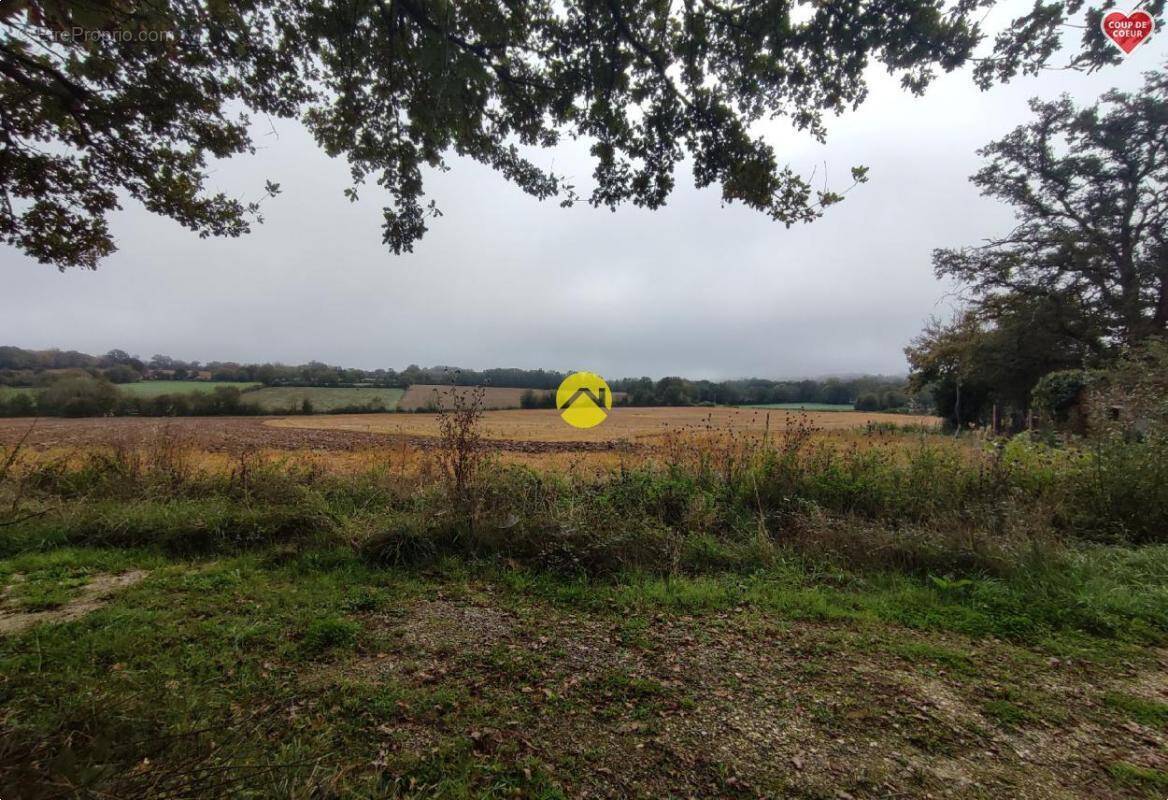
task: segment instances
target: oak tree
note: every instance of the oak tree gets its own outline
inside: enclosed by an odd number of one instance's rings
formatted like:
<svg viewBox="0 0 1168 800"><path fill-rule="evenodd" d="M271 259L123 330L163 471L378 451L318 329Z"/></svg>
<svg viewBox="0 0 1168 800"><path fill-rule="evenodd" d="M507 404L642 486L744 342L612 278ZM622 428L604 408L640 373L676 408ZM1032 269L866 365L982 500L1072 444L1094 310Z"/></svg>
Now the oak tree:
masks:
<svg viewBox="0 0 1168 800"><path fill-rule="evenodd" d="M979 151L989 162L971 180L987 195L1013 206L1018 224L1011 232L982 246L935 251L934 264L938 276L958 279L977 308L994 317L995 308L1025 299L1066 310L1059 325L1075 327L1089 346L1138 342L1150 336L1168 334L1168 72L1148 73L1144 87L1138 92L1108 91L1096 104L1080 109L1067 96L1051 102L1032 100L1033 120ZM1078 324L1084 318L1093 325Z"/></svg>

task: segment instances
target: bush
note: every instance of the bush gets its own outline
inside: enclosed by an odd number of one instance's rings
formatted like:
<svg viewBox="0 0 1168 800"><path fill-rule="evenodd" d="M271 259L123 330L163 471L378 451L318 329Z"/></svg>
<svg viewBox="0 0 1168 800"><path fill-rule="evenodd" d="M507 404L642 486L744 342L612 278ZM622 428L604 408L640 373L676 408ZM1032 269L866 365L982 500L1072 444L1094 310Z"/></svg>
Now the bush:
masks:
<svg viewBox="0 0 1168 800"><path fill-rule="evenodd" d="M854 404L855 410L860 411L872 412L881 410L881 405L879 397L871 393L859 395Z"/></svg>
<svg viewBox="0 0 1168 800"><path fill-rule="evenodd" d="M536 391L532 389L527 389L522 394L520 400L520 408L527 409L555 408L555 392L549 391Z"/></svg>
<svg viewBox="0 0 1168 800"><path fill-rule="evenodd" d="M38 413L45 415L70 417L103 416L112 413L117 405L119 397L117 389L109 382L103 379L96 379L88 377L70 377L57 381L37 395L36 404Z"/></svg>
<svg viewBox="0 0 1168 800"><path fill-rule="evenodd" d="M26 392L19 392L6 396L0 394L0 417L15 417L34 416L37 412L36 403L33 396Z"/></svg>
<svg viewBox="0 0 1168 800"><path fill-rule="evenodd" d="M1068 423L1071 412L1080 405L1084 398L1084 392L1090 386L1093 374L1082 370L1063 370L1050 373L1040 378L1031 393L1031 400L1034 408L1058 423Z"/></svg>
<svg viewBox="0 0 1168 800"><path fill-rule="evenodd" d="M150 398L142 398L134 396L121 396L115 413L122 415L164 416L193 416L254 415L264 413L258 406L243 401L243 394L237 387L219 386L208 392L201 391L161 395Z"/></svg>
<svg viewBox="0 0 1168 800"><path fill-rule="evenodd" d="M432 563L441 555L454 552L454 537L444 532L428 530L416 523L400 522L391 525L365 539L359 546L362 556L372 563L384 566L418 566Z"/></svg>
<svg viewBox="0 0 1168 800"><path fill-rule="evenodd" d="M453 555L510 561L558 573L602 577L633 571L662 575L730 569L743 572L769 565L783 550L869 569L886 568L918 574L1003 574L1026 553L1068 540L1131 544L1168 543L1168 445L1156 435L1134 440L1117 435L1086 444L1048 445L1027 435L974 447L927 435L894 446L844 447L812 443L810 428L794 427L766 444L697 434L661 448L661 459L600 476L555 474L485 461L472 409L449 423L435 463L424 459L418 472L379 469L354 474L329 474L310 458L286 462L243 456L230 471L202 472L168 436L152 449L110 448L67 460L28 462L11 492L46 510L59 498L84 500L35 522L12 527L7 547L23 547L35 539L97 546L154 547L181 553L205 553L337 537L339 529L370 563L397 566L425 565Z"/></svg>

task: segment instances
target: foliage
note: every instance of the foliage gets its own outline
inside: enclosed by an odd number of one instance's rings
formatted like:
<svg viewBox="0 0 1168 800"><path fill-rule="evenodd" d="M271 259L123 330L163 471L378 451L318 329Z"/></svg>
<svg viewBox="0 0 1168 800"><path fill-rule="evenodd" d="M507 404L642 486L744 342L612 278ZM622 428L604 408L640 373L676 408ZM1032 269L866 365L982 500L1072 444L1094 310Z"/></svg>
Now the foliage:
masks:
<svg viewBox="0 0 1168 800"><path fill-rule="evenodd" d="M38 394L36 404L41 413L72 417L101 416L112 413L118 402L118 391L110 382L98 379L76 377L58 381Z"/></svg>
<svg viewBox="0 0 1168 800"><path fill-rule="evenodd" d="M838 406L853 404L861 394L874 394L880 397L902 392L905 386L903 377L867 375L848 379L833 378L778 381L758 378L719 381L691 380L680 377L665 377L655 382L648 377L612 380L608 382L614 392L626 392L630 406L736 405L782 407L789 404L793 407Z"/></svg>
<svg viewBox="0 0 1168 800"><path fill-rule="evenodd" d="M102 375L112 383L119 384L128 384L140 381L142 377L140 372L125 364L117 364L102 371Z"/></svg>
<svg viewBox="0 0 1168 800"><path fill-rule="evenodd" d="M8 537L8 548L30 541L163 546L170 550L201 552L299 540L314 533L340 531L377 564L435 563L450 553L505 558L554 571L602 576L633 569L667 575L721 568L748 571L772 563L776 548L831 559L855 567L891 567L915 574L959 575L999 573L1034 549L1061 540L1133 544L1163 543L1168 524L1168 451L1160 440L1114 437L1085 446L1050 446L1020 435L1003 447L970 448L920 432L908 448L880 446L884 431L872 432L873 447L843 448L816 443L799 427L767 440L685 433L654 462L602 476L560 476L504 464L482 469L484 453L471 430L454 430L437 455L439 469L413 473L386 470L330 475L305 462L247 458L229 473L200 468L169 436L142 454L130 447L95 451L81 462L32 462L19 472L26 504L60 498L81 503L67 514L39 517Z"/></svg>
<svg viewBox="0 0 1168 800"><path fill-rule="evenodd" d="M857 397L854 406L856 411L882 411L901 410L907 408L910 402L907 395L903 390L891 389L880 392L868 392Z"/></svg>
<svg viewBox="0 0 1168 800"><path fill-rule="evenodd" d="M836 190L816 187L782 163L771 145L750 131L756 121L781 114L818 139L825 136L823 116L857 106L866 96L865 70L875 61L895 73L907 90L920 94L939 70L952 71L972 60L987 2L904 3L894 8L817 6L802 20L787 3L720 5L600 0L567 4L409 1L387 4L257 0L240 3L80 4L58 0L31 0L0 11L0 132L3 136L0 236L45 264L92 268L116 248L106 220L122 194L204 236L240 236L259 218L259 200L241 201L207 189L208 161L253 151L246 112L302 120L328 155L347 157L356 189L371 177L394 198L384 212L383 241L394 252L410 251L439 210L423 199L423 168L445 169L451 152L486 164L535 198L579 199L574 185L529 158L529 149L554 146L565 135L590 139L595 165L589 203L610 208L628 202L654 209L667 202L679 161L691 160L697 186L719 185L725 201L742 203L786 224L813 219L843 196ZM1073 64L1090 69L1120 60L1097 33L1101 7L1056 1L1022 15L993 44L992 52L978 59L974 75L982 86L1041 69L1058 49L1060 27L1072 18L1085 18L1087 31ZM853 182L866 181L866 168L852 168ZM1160 17L1165 2L1155 0L1146 7ZM275 195L280 186L268 181L261 194Z"/></svg>
<svg viewBox="0 0 1168 800"><path fill-rule="evenodd" d="M555 393L548 391L543 391L538 393L532 389L528 389L520 396L520 407L525 409L548 408L555 408Z"/></svg>
<svg viewBox="0 0 1168 800"><path fill-rule="evenodd" d="M152 400L148 403L127 402L114 409L114 413L173 415L214 413L212 405L179 395L231 386L247 393L234 413L259 413L255 407L271 413L304 413L303 400L308 397L314 412L355 413L395 410L404 386L452 383L459 386L486 386L531 389L531 396L520 397L521 408L554 408L554 391L568 373L538 369L498 368L475 370L410 365L403 370L346 368L315 362L299 365L180 361L158 354L145 362L116 350L100 358L76 352L22 350L14 347L0 348L0 385L42 388L66 377L102 377L103 364L138 363L148 376L146 380L121 385L121 395ZM814 409L821 405L835 407L850 405L861 395L871 396L878 410L900 409L908 405L903 377L869 375L857 377L776 381L756 378L721 381L689 380L681 377L620 379L609 380L610 387L631 405L764 405ZM35 401L4 393L0 387L0 416L23 416L37 413ZM160 371L211 372L212 381L159 379ZM257 381L266 387L253 393ZM158 400L154 395L176 395Z"/></svg>
<svg viewBox="0 0 1168 800"><path fill-rule="evenodd" d="M933 319L905 350L910 366L909 386L915 390L930 389L936 413L949 419L953 425L990 422L994 404L998 406L999 420L1016 429L1023 426L1035 384L1050 371L1081 367L1089 354L1081 342L1058 321L1059 309L1049 301L1012 298L1010 303L998 302L993 312L967 309L961 311L948 323Z"/></svg>
<svg viewBox="0 0 1168 800"><path fill-rule="evenodd" d="M245 415L262 413L258 406L244 401L243 396L239 389L232 386L217 386L209 392L187 392L176 394L166 394L149 397L130 396L123 399L118 408L119 413L126 414L152 416L197 416L220 415Z"/></svg>

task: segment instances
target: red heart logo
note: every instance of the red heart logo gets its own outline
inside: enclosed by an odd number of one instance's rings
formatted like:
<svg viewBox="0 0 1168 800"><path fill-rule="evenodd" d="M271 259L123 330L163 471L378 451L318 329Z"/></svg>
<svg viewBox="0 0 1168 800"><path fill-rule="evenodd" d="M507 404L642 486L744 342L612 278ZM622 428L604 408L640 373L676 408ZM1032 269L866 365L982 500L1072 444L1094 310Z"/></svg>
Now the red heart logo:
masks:
<svg viewBox="0 0 1168 800"><path fill-rule="evenodd" d="M1118 11L1107 14L1103 19L1101 25L1104 34L1118 47L1126 54L1130 53L1151 35L1154 29L1154 23L1152 17L1144 11L1135 11L1129 15Z"/></svg>

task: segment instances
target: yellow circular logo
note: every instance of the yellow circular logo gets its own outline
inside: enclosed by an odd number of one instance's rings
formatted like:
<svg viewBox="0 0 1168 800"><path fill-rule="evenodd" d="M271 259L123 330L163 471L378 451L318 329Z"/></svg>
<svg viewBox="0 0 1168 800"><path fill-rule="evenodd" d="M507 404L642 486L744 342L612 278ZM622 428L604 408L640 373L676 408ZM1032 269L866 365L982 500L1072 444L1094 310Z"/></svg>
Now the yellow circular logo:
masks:
<svg viewBox="0 0 1168 800"><path fill-rule="evenodd" d="M566 377L557 390L556 399L557 408L561 409L561 417L569 424L578 428L591 428L603 422L612 406L612 394L606 382L600 376L590 372L577 372Z"/></svg>

